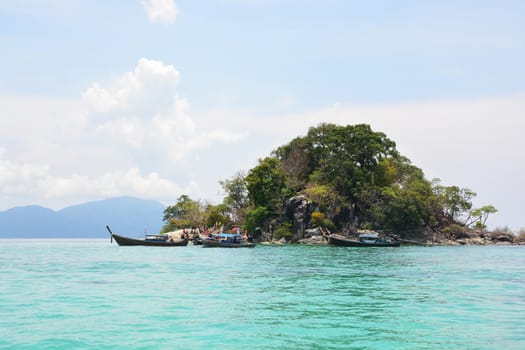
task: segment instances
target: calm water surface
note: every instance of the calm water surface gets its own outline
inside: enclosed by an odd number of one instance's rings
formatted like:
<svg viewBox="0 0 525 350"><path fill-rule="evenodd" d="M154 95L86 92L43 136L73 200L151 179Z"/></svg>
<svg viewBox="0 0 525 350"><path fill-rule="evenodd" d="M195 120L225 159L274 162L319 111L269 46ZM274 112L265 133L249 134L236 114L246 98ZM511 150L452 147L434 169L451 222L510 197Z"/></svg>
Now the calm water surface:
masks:
<svg viewBox="0 0 525 350"><path fill-rule="evenodd" d="M140 247L119 247L106 240L0 240L0 349L338 349L525 349L525 247L439 247L359 248L300 246L258 246L254 249L206 249L191 246L170 248Z"/></svg>

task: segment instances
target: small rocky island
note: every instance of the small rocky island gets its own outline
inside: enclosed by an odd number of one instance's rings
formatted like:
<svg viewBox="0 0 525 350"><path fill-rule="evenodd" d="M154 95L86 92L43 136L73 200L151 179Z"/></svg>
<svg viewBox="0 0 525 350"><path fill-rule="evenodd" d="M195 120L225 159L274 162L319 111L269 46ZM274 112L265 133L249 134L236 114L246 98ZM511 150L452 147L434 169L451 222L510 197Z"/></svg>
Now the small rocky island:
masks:
<svg viewBox="0 0 525 350"><path fill-rule="evenodd" d="M490 204L474 209L472 203L476 195L471 189L442 185L439 179L426 180L423 170L412 164L409 159L398 152L395 143L383 133L375 131L365 124L340 126L332 124L321 124L308 130L307 136L297 137L274 151L246 173L239 172L231 178L220 182L225 194L223 202L216 205L196 201L184 195L164 211L164 233L184 227L239 227L253 235L258 242L325 244L330 233L336 233L345 237L355 237L361 232L368 230L388 236L407 244L444 245L477 244L516 244L525 241L525 233L518 236L505 229L488 232L486 224L489 216L498 210Z"/></svg>

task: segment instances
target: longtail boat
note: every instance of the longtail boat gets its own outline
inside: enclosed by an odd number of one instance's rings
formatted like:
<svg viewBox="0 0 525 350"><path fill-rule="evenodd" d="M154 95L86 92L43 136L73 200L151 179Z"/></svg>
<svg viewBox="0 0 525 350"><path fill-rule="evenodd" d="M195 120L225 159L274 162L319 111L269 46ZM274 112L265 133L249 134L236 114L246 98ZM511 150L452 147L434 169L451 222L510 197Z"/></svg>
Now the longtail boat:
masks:
<svg viewBox="0 0 525 350"><path fill-rule="evenodd" d="M217 234L212 234L207 238L202 240L202 246L205 247L235 248L252 248L256 246L256 243L250 242L245 239L239 234L234 234L221 233Z"/></svg>
<svg viewBox="0 0 525 350"><path fill-rule="evenodd" d="M106 226L111 236L111 241L114 239L119 246L146 246L165 247L186 246L188 243L188 239L173 240L166 235L146 235L144 239L133 238L127 237L113 233L109 227L110 226Z"/></svg>
<svg viewBox="0 0 525 350"><path fill-rule="evenodd" d="M329 244L341 246L358 247L400 247L400 241L392 240L387 238L381 237L377 234L367 234L360 234L358 240L348 238L340 235L334 234L329 235Z"/></svg>

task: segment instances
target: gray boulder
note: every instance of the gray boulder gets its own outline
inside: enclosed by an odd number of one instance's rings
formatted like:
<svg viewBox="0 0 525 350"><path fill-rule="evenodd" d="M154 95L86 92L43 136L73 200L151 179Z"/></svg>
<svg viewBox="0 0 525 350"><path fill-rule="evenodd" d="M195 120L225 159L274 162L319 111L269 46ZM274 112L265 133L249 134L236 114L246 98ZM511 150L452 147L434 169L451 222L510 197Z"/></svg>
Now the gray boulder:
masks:
<svg viewBox="0 0 525 350"><path fill-rule="evenodd" d="M287 202L284 211L284 216L288 219L292 221L292 241L296 241L305 238L305 231L307 228L311 218L311 213L313 209L311 204L305 196L301 195L299 196L291 197Z"/></svg>

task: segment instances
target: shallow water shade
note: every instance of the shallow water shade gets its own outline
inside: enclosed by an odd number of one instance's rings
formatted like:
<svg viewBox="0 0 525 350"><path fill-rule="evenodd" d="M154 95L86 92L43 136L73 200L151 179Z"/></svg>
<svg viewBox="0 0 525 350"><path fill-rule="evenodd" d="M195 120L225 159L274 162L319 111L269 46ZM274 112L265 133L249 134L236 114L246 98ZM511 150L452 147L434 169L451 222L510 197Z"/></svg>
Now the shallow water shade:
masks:
<svg viewBox="0 0 525 350"><path fill-rule="evenodd" d="M457 247L350 248L323 246L258 246L254 249L204 249L192 246L169 248L143 247L119 247L104 240L0 240L0 349L131 349L248 349L525 349L525 246Z"/></svg>

